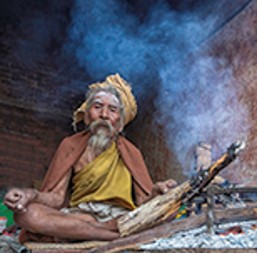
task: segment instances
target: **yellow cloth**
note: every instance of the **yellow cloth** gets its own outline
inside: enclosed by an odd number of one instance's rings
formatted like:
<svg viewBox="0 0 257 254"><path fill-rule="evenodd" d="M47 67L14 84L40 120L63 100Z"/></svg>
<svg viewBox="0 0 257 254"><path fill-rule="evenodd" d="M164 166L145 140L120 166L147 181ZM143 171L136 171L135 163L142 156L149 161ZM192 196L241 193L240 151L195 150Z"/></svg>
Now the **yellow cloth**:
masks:
<svg viewBox="0 0 257 254"><path fill-rule="evenodd" d="M137 106L135 98L131 91L131 86L118 74L114 74L116 75L111 75L107 76L106 80L103 82L94 83L89 86L89 89L102 88L106 87L110 85L114 87L119 93L120 94L122 103L124 107L124 117L125 115L124 123L125 125L132 121L136 115L137 111ZM75 124L83 120L87 104L87 101L83 102L80 107L74 111L73 116L73 124Z"/></svg>
<svg viewBox="0 0 257 254"><path fill-rule="evenodd" d="M113 142L112 146L100 155L94 160L86 166L81 170L75 174L72 180L73 184L73 190L71 195L70 204L71 207L78 206L80 203L92 201L104 201L112 204L121 206L128 209L133 210L135 207L134 203L132 199L132 183L131 176L128 170L119 155L115 142Z"/></svg>

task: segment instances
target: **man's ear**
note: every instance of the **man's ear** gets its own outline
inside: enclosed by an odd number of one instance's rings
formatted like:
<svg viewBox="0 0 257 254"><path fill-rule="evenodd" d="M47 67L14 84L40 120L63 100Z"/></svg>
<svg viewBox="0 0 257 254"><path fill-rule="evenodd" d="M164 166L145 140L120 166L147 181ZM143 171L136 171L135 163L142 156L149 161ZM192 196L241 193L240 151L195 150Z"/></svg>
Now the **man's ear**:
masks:
<svg viewBox="0 0 257 254"><path fill-rule="evenodd" d="M122 125L118 130L119 134L120 133L123 131L124 127Z"/></svg>
<svg viewBox="0 0 257 254"><path fill-rule="evenodd" d="M118 132L121 133L123 131L124 127L124 122L122 119L120 122L120 127L118 128Z"/></svg>

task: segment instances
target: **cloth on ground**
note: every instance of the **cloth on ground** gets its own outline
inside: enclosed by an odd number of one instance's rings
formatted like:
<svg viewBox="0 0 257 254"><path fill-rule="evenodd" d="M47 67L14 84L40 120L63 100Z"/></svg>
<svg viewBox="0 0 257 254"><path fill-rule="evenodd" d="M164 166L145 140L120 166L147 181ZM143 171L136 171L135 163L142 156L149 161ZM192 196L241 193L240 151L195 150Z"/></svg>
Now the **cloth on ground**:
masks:
<svg viewBox="0 0 257 254"><path fill-rule="evenodd" d="M78 207L68 208L63 208L61 211L65 213L87 213L93 216L97 221L102 222L106 222L110 220L114 219L130 211L129 210L121 207L119 207L111 204L100 202L86 202L78 205Z"/></svg>

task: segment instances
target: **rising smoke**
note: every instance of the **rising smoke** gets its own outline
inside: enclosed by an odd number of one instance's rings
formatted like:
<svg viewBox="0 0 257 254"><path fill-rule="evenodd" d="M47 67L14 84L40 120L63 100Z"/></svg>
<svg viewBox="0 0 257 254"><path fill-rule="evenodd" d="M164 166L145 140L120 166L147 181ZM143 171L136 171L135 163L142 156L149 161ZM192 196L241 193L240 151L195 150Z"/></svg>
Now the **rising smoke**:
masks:
<svg viewBox="0 0 257 254"><path fill-rule="evenodd" d="M175 72L167 66L159 71L162 82L160 94L156 102L156 106L159 110L159 117L157 120L161 125L171 121L172 125L166 124L166 133L176 133L176 135L168 135L167 142L172 149L183 166L185 174L194 173L187 170L194 168L194 162L192 153L187 158L187 151L196 146L200 141L210 143L213 147L213 157L217 158L229 145L238 140L246 141L249 128L248 117L248 113L244 105L238 100L237 81L234 77L232 69L228 67L225 59L218 59L210 57L195 58L193 65L181 67L179 73Z"/></svg>
<svg viewBox="0 0 257 254"><path fill-rule="evenodd" d="M153 87L158 86L155 103L156 108L154 121L158 124L165 126L166 142L176 154L186 174L190 174L187 170L192 167L185 164L185 153L200 141L215 143L222 151L232 142L239 138L244 139L247 132L247 112L238 99L236 80L233 75L233 71L225 58L216 58L207 55L191 59L193 64L188 66L185 61L188 55L201 46L209 35L213 33L213 29L218 21L218 16L199 7L173 9L168 0L149 1L93 0L61 1L34 1L19 1L20 11L20 38L14 48L16 56L29 65L45 61L50 55L61 68L66 69L69 59L75 59L80 67L84 69L92 80L103 80L108 74L119 73L132 84L133 90L139 100L143 100L145 95L149 93ZM26 2L33 3L33 12L29 12L26 8ZM205 5L218 1L204 1ZM67 9L72 7L68 16ZM140 15L143 11L145 16Z"/></svg>
<svg viewBox="0 0 257 254"><path fill-rule="evenodd" d="M97 1L89 0L90 1L77 0L72 11L72 21L69 31L69 41L65 46L65 51L75 55L80 65L87 70L93 79L98 80L102 80L109 74L115 72L119 72L134 85L135 92L139 97L149 89L154 80L159 78L159 72L162 67L173 62L171 66L173 69L177 69L176 62L183 56L197 45L204 38L209 34L214 21L213 17L209 17L208 21L202 21L197 12L192 13L188 11L183 12L173 11L167 1L154 1L148 9L143 21L139 17L133 10L129 2L115 0ZM136 7L140 10L140 5ZM136 82L140 79L140 83Z"/></svg>
<svg viewBox="0 0 257 254"><path fill-rule="evenodd" d="M212 32L217 17L211 15L203 16L200 8L197 12L193 9L181 11L172 10L167 1L157 1L149 7L143 21L125 5L123 1L110 0L104 1L78 1L73 10L73 17L69 35L69 43L65 46L75 53L80 65L88 71L96 80L100 80L110 73L118 72L132 83L133 89L141 100L149 92L154 79L159 81L153 85L159 85L159 93L155 99L156 113L155 122L165 127L167 145L168 144L176 154L186 174L190 174L189 168L193 169L194 157L186 158L187 151L201 141L210 142L221 149L217 151L217 155L238 138L245 139L247 130L247 114L244 107L238 101L236 87L236 81L233 75L232 68L228 66L226 59L204 56L193 59L193 65L187 66L183 60L189 53L194 51ZM190 165L184 164L191 160Z"/></svg>

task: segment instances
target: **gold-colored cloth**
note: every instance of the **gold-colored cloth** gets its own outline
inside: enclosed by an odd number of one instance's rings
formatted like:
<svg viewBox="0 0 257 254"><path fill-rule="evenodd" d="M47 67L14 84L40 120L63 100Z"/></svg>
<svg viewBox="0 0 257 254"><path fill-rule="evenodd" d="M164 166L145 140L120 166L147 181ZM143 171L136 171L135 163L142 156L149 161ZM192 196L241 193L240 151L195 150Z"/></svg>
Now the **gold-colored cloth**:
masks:
<svg viewBox="0 0 257 254"><path fill-rule="evenodd" d="M127 208L131 210L135 209L135 205L132 199L132 183L131 176L128 170L119 155L119 154L114 141L111 147L97 157L97 158L87 165L81 170L75 174L72 180L73 186L70 202L70 207L78 206L80 203L92 201L102 201Z"/></svg>
<svg viewBox="0 0 257 254"><path fill-rule="evenodd" d="M121 100L124 107L124 118L125 116L124 123L125 125L132 121L136 115L137 111L137 106L135 98L131 91L131 86L118 74L114 74L116 75L108 75L104 82L100 82L91 84L88 89L103 88L104 88L111 85L112 86L118 91L121 97ZM73 116L73 124L75 124L83 120L84 119L84 115L87 105L87 101L86 101L81 104L79 108L74 111Z"/></svg>

